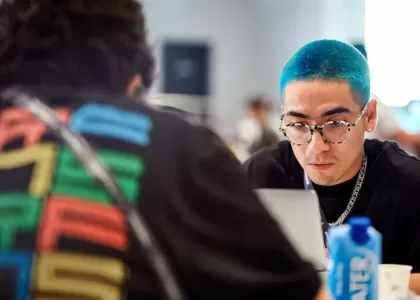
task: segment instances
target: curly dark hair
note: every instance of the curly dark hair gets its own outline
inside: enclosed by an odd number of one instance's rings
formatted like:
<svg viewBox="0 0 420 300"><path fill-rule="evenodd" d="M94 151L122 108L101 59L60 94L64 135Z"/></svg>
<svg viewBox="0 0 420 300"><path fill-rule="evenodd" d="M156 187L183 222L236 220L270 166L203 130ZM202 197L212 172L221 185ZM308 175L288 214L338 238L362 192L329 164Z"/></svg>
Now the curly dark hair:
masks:
<svg viewBox="0 0 420 300"><path fill-rule="evenodd" d="M143 87L147 89L151 86L154 69L154 61L151 50L146 39L145 18L142 11L142 5L136 0L18 0L10 1L4 0L0 6L0 86L21 85L60 86L64 87L98 89L119 93L124 92L130 79L137 74L142 75Z"/></svg>

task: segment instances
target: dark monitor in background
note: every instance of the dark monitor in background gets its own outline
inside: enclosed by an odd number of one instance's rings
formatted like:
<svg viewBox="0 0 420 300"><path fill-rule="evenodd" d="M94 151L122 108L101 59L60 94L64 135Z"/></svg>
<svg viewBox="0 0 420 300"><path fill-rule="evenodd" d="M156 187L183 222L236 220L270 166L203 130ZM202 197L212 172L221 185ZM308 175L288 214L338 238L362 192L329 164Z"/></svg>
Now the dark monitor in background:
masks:
<svg viewBox="0 0 420 300"><path fill-rule="evenodd" d="M202 96L207 96L210 94L209 87L209 57L210 49L208 45L203 43L168 41L163 46L163 81L162 92L168 94L176 94Z"/></svg>

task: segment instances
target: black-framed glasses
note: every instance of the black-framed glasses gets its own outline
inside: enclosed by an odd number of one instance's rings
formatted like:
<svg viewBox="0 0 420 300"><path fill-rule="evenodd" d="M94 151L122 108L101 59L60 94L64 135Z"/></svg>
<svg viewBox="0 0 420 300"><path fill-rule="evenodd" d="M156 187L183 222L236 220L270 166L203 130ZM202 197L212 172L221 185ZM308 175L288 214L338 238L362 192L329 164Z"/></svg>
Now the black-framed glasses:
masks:
<svg viewBox="0 0 420 300"><path fill-rule="evenodd" d="M319 131L321 135L325 142L332 144L340 144L344 142L349 138L351 129L355 127L359 123L363 116L366 110L367 106L366 104L365 106L355 122L351 123L346 121L339 120L329 121L321 125L317 125L311 126L306 124L302 122L295 122L283 125L284 115L281 116L280 126L279 128L283 133L286 139L291 143L297 146L309 144L312 140L315 131Z"/></svg>

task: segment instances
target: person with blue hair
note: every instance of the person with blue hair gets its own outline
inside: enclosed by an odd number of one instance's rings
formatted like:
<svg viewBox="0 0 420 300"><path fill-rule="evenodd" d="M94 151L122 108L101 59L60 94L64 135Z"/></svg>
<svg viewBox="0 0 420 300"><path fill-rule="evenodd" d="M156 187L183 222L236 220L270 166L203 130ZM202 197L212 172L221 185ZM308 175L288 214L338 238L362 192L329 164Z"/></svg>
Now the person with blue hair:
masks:
<svg viewBox="0 0 420 300"><path fill-rule="evenodd" d="M420 192L420 161L404 152L396 143L376 140L365 140L365 134L374 131L377 121L377 100L371 99L369 66L363 54L350 44L335 40L318 40L306 44L294 53L284 66L280 80L280 89L283 111L279 128L288 140L266 148L252 156L244 165L249 180L254 188L289 189L314 189L317 193L321 204L323 229L327 231L329 227L342 225L350 216L366 216L370 218L374 227L383 234L383 263L412 265L414 273L420 272L420 203L418 199ZM412 287L416 292L420 292L420 281L418 275L412 275Z"/></svg>

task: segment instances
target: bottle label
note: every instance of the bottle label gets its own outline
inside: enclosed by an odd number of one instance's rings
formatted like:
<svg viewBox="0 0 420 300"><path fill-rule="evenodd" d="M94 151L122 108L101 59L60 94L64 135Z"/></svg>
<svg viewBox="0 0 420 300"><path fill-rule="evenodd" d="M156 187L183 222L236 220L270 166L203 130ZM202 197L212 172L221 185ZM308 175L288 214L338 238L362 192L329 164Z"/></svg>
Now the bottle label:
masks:
<svg viewBox="0 0 420 300"><path fill-rule="evenodd" d="M377 300L377 273L378 259L374 253L366 249L359 249L361 255L352 257L349 263L350 270L349 283L349 291L351 296L350 299L353 300Z"/></svg>
<svg viewBox="0 0 420 300"><path fill-rule="evenodd" d="M368 258L364 257L353 257L350 262L350 291L352 300L363 300L368 299L369 290L369 286L372 278L370 263Z"/></svg>
<svg viewBox="0 0 420 300"><path fill-rule="evenodd" d="M333 257L329 261L329 285L330 291L336 300L377 300L377 266L378 259L373 253L365 249L357 249L359 250L347 259L343 256L341 260L337 257Z"/></svg>

